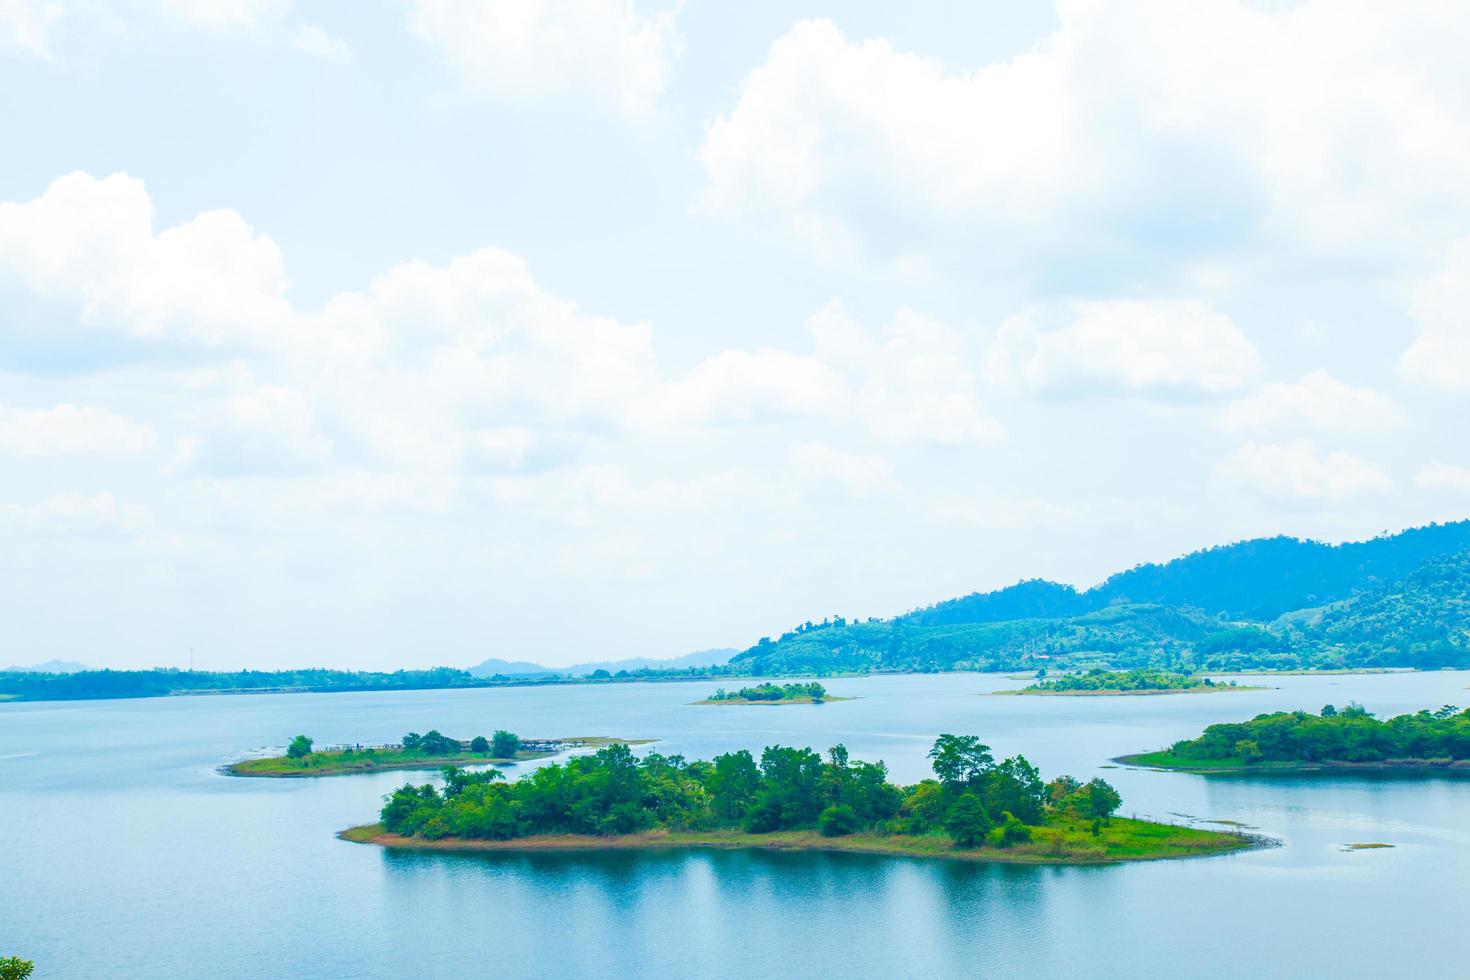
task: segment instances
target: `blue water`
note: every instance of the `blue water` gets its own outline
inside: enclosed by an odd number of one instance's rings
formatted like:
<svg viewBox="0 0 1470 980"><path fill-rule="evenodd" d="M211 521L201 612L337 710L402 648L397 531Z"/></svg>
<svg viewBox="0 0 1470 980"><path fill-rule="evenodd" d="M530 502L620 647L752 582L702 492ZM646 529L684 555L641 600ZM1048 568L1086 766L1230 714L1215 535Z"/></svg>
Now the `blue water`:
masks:
<svg viewBox="0 0 1470 980"><path fill-rule="evenodd" d="M361 694L208 697L86 703L0 704L0 952L36 960L38 978L531 977L1045 977L1466 976L1470 956L1470 779L1209 777L1100 767L1121 753L1162 747L1215 721L1244 719L1262 711L1358 701L1382 715L1470 701L1470 673L1270 678L1271 691L1141 698L1014 698L981 696L1016 683L985 674L882 677L830 681L831 691L857 699L818 706L698 707L687 704L712 690L709 683ZM980 733L1000 755L1024 753L1047 774L1105 775L1125 796L1124 812L1173 820L1236 820L1282 841L1283 847L1223 857L1096 868L1011 867L845 855L705 852L587 855L401 854L335 840L335 830L373 820L381 797L409 773L299 780L224 778L215 767L306 732L320 743L385 741L434 727L461 738L506 727L528 736L611 735L660 739L659 750L694 757L770 744L847 745L855 758L884 759L901 782L928 775L924 754L936 732ZM1350 842L1391 842L1394 849L1344 852Z"/></svg>

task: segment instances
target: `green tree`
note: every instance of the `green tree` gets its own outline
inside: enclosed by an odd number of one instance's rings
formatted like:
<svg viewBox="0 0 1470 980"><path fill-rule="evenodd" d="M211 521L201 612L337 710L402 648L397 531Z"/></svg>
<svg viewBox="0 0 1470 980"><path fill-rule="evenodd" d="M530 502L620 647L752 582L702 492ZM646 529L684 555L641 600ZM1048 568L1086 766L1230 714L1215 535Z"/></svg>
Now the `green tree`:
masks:
<svg viewBox="0 0 1470 980"><path fill-rule="evenodd" d="M470 751L479 754L487 753L490 749L489 743L483 735L477 735L471 740L470 747Z"/></svg>
<svg viewBox="0 0 1470 980"><path fill-rule="evenodd" d="M491 752L497 758L514 758L520 748L521 741L518 735L504 730L497 730L492 737L491 746Z"/></svg>
<svg viewBox="0 0 1470 980"><path fill-rule="evenodd" d="M967 792L960 795L950 807L945 817L944 828L960 847L969 848L977 846L983 841L992 828L992 821L980 797L974 793Z"/></svg>
<svg viewBox="0 0 1470 980"><path fill-rule="evenodd" d="M1088 800L1087 815L1104 820L1108 819L1118 810L1122 803L1121 795L1107 782L1100 778L1093 778L1085 786Z"/></svg>
<svg viewBox="0 0 1470 980"><path fill-rule="evenodd" d="M759 788L760 773L751 753L743 749L736 752L723 754L715 758L707 783L716 815L727 820L740 819Z"/></svg>
<svg viewBox="0 0 1470 980"><path fill-rule="evenodd" d="M312 752L313 740L305 735L297 735L291 741L287 750L287 757L293 759L301 759L308 755Z"/></svg>
<svg viewBox="0 0 1470 980"><path fill-rule="evenodd" d="M935 773L945 785L956 785L971 782L990 768L994 761L989 748L975 736L958 736L950 734L941 734L935 742L928 755Z"/></svg>
<svg viewBox="0 0 1470 980"><path fill-rule="evenodd" d="M0 958L0 980L24 980L32 975L35 966L32 961L24 960L14 956Z"/></svg>

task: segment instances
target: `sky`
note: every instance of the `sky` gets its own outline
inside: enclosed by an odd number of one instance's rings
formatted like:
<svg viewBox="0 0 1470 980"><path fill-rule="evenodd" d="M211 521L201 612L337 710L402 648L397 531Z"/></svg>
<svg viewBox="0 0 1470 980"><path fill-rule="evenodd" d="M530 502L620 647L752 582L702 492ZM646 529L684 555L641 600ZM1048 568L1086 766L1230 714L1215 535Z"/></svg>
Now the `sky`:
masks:
<svg viewBox="0 0 1470 980"><path fill-rule="evenodd" d="M552 664L738 646L824 615L883 616L1035 576L1088 586L1116 571L1232 540L1281 533L1341 542L1470 513L1470 12L1460 2L1059 0L1054 4L585 0L0 0L0 663L69 659L97 666L218 668L467 666L491 656Z"/></svg>

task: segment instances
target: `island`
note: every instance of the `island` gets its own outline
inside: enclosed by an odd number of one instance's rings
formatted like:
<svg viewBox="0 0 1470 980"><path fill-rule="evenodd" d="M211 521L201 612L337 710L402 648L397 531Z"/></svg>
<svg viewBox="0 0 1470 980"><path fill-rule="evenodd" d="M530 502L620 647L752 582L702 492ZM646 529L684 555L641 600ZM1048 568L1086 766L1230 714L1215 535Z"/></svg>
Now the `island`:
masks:
<svg viewBox="0 0 1470 980"><path fill-rule="evenodd" d="M780 685L767 682L751 687L744 687L734 691L718 690L707 699L692 703L699 705L743 705L820 704L832 701L844 701L850 698L829 696L823 685L817 682L784 684Z"/></svg>
<svg viewBox="0 0 1470 980"><path fill-rule="evenodd" d="M1064 775L1046 783L1022 755L997 762L978 737L944 734L928 753L936 776L907 787L890 783L884 763L852 760L840 744L824 757L810 748L768 746L757 759L744 749L706 761L649 753L639 757L623 744L541 767L512 782L496 769L472 773L446 768L442 785L405 785L388 797L376 823L342 831L341 839L396 848L477 851L652 849L697 847L832 850L1018 863L1089 864L1221 854L1272 843L1237 831L1210 830L1116 816L1123 802L1116 790L1100 777L1085 783Z"/></svg>
<svg viewBox="0 0 1470 980"><path fill-rule="evenodd" d="M1197 675L1144 668L1122 671L1112 671L1101 668L1095 668L1086 672L1066 674L1044 681L1039 674L1036 682L1022 689L990 692L1000 695L1088 696L1121 696L1250 691L1267 689L1262 687L1237 685L1234 681L1222 684Z"/></svg>
<svg viewBox="0 0 1470 980"><path fill-rule="evenodd" d="M382 745L342 745L316 750L312 738L298 734L291 741L284 756L248 759L225 766L222 771L229 775L251 777L310 777L368 773L387 770L434 770L449 766L505 764L548 757L573 749L601 747L614 744L644 744L648 740L634 741L604 737L582 737L547 739L523 739L511 732L500 730L488 739L482 735L466 740L448 738L435 729L421 735L414 732L407 733L398 744Z"/></svg>
<svg viewBox="0 0 1470 980"><path fill-rule="evenodd" d="M1317 714L1300 711L1262 714L1247 722L1209 725L1199 738L1179 741L1166 750L1125 756L1114 761L1136 766L1200 773L1322 773L1363 771L1417 774L1470 773L1470 711L1450 706L1380 720L1356 702L1340 710L1329 704Z"/></svg>

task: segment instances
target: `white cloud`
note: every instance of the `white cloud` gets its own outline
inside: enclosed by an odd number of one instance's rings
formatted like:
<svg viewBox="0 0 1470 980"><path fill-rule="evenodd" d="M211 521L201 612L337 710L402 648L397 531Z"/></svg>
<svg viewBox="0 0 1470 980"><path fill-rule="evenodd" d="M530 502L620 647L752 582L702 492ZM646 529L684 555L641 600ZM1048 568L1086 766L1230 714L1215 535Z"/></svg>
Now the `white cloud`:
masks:
<svg viewBox="0 0 1470 980"><path fill-rule="evenodd" d="M118 500L109 492L103 492L89 497L75 494L59 494L30 505L0 502L0 526L44 533L81 533L105 531L122 532L139 530L150 522L150 516L145 507Z"/></svg>
<svg viewBox="0 0 1470 980"><path fill-rule="evenodd" d="M1259 368L1256 349L1230 318L1194 301L1100 301L1073 304L1070 323L1057 329L1040 329L1033 314L1007 319L986 356L989 376L997 386L1066 394L1111 391L1142 395L1219 394L1243 387Z"/></svg>
<svg viewBox="0 0 1470 980"><path fill-rule="evenodd" d="M1411 298L1410 309L1422 330L1400 359L1400 369L1407 377L1452 390L1470 390L1470 235L1453 242L1441 268L1416 287Z"/></svg>
<svg viewBox="0 0 1470 980"><path fill-rule="evenodd" d="M235 210L207 211L181 224L154 234L152 202L141 181L119 173L100 180L79 172L56 179L39 198L24 203L0 202L0 263L14 269L39 292L81 294L86 320L117 325L133 335L155 337L171 336L199 343L247 342L278 347L293 342L290 309L284 297L287 283L279 250L269 236L257 235Z"/></svg>
<svg viewBox="0 0 1470 980"><path fill-rule="evenodd" d="M858 413L875 436L894 444L918 443L953 444L994 442L1004 436L1004 428L983 410L976 399L974 378L969 366L973 358L965 337L956 330L908 310L899 310L891 324L876 337L848 316L835 300L808 320L820 360L844 370L852 379Z"/></svg>
<svg viewBox="0 0 1470 980"><path fill-rule="evenodd" d="M473 84L508 99L542 95L579 88L609 101L621 112L634 117L646 114L666 85L681 44L674 27L678 6L655 13L640 13L631 0L516 0L512 3L489 0L412 0L411 27L419 37L439 47L453 66Z"/></svg>
<svg viewBox="0 0 1470 980"><path fill-rule="evenodd" d="M1367 493L1381 492L1390 488L1393 482L1381 468L1359 457L1340 451L1321 455L1311 443L1301 440L1285 444L1261 444L1252 442L1242 446L1218 465L1217 472L1225 478L1272 497L1320 500L1338 500Z"/></svg>
<svg viewBox="0 0 1470 980"><path fill-rule="evenodd" d="M1322 431L1351 433L1388 431L1402 427L1408 421L1404 411L1388 396L1373 389L1351 386L1334 378L1324 370L1318 370L1305 375L1295 383L1269 383L1256 392L1225 407L1218 418L1220 426L1227 431L1263 431L1283 429L1313 429Z"/></svg>
<svg viewBox="0 0 1470 980"><path fill-rule="evenodd" d="M156 443L156 434L150 427L124 418L100 407L62 404L50 409L23 409L0 407L0 452L23 456L52 456L133 453L151 449Z"/></svg>
<svg viewBox="0 0 1470 980"><path fill-rule="evenodd" d="M298 51L316 57L333 64L345 64L351 61L352 53L349 44L339 36L331 34L313 24L300 24L292 36L292 44Z"/></svg>
<svg viewBox="0 0 1470 980"><path fill-rule="evenodd" d="M1364 249L1417 240L1441 227L1447 206L1463 211L1470 199L1470 102L1464 98L1470 23L1452 0L1385 5L1362 0L1319 0L1270 6L1239 0L1058 0L1056 31L1029 51L973 70L949 68L932 58L897 50L887 40L850 40L829 20L802 21L771 45L765 61L743 80L734 106L710 124L700 156L707 174L704 205L724 214L766 214L790 222L849 218L876 197L889 208L965 214L1011 228L1099 231L1109 216L1126 219L1141 210L1203 225L1227 214L1244 228L1303 238L1328 247Z"/></svg>
<svg viewBox="0 0 1470 980"><path fill-rule="evenodd" d="M892 467L882 457L838 450L819 440L791 443L787 452L788 463L803 480L819 488L836 489L859 498L894 488Z"/></svg>
<svg viewBox="0 0 1470 980"><path fill-rule="evenodd" d="M50 60L52 55L48 40L50 26L64 13L63 4L58 0L0 0L0 27L8 31L11 41L17 46L33 55Z"/></svg>
<svg viewBox="0 0 1470 980"><path fill-rule="evenodd" d="M1435 460L1423 467L1415 477L1415 484L1425 489L1442 490L1470 493L1470 467L1454 465Z"/></svg>

